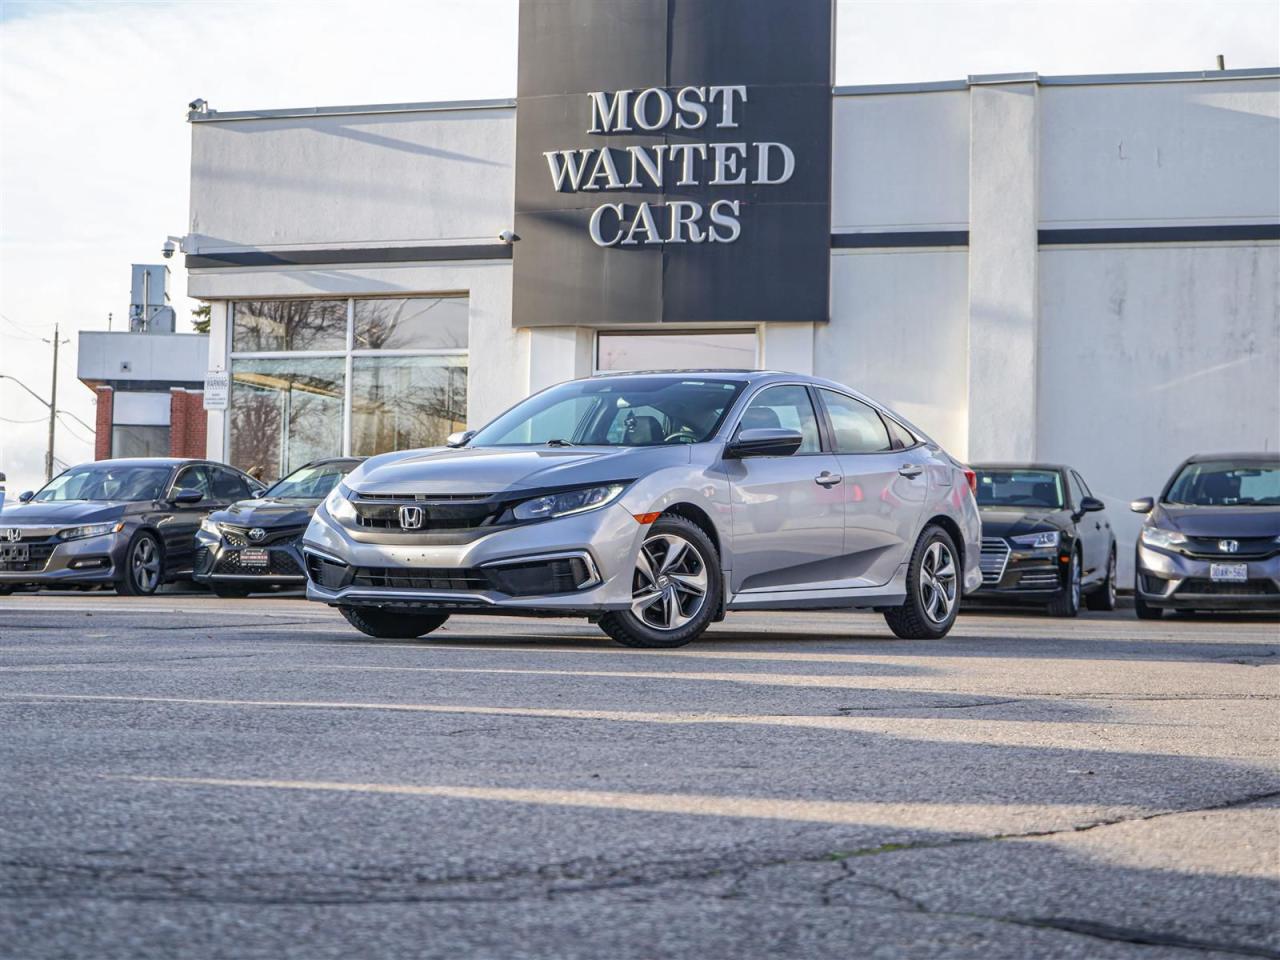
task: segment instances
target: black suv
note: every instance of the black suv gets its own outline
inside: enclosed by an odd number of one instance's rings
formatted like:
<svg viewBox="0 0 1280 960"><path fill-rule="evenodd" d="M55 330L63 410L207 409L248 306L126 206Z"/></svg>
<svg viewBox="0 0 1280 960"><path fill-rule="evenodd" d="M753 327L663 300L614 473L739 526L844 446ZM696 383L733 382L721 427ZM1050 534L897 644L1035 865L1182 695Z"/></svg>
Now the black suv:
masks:
<svg viewBox="0 0 1280 960"><path fill-rule="evenodd" d="M1092 610L1114 610L1116 603L1116 541L1102 501L1093 496L1079 472L1069 466L1036 463L972 465L976 475L976 497L982 522L981 568L984 582L972 599L1044 604L1053 616L1075 617L1083 601Z"/></svg>

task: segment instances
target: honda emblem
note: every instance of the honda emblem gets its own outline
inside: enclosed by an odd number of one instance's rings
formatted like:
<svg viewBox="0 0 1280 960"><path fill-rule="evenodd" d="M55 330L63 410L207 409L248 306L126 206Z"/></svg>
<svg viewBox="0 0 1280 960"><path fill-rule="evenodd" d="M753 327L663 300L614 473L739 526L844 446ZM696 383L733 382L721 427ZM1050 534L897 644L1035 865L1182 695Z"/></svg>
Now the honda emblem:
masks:
<svg viewBox="0 0 1280 960"><path fill-rule="evenodd" d="M417 530L423 527L425 520L425 511L423 507L406 505L399 508L399 519L401 528L408 530Z"/></svg>
<svg viewBox="0 0 1280 960"><path fill-rule="evenodd" d="M8 528L5 532L5 538L10 542L16 542L20 540L22 536L22 532L20 528Z"/></svg>
<svg viewBox="0 0 1280 960"><path fill-rule="evenodd" d="M1223 539L1218 541L1218 547L1221 552L1234 553L1238 551L1239 547L1238 541L1233 539Z"/></svg>

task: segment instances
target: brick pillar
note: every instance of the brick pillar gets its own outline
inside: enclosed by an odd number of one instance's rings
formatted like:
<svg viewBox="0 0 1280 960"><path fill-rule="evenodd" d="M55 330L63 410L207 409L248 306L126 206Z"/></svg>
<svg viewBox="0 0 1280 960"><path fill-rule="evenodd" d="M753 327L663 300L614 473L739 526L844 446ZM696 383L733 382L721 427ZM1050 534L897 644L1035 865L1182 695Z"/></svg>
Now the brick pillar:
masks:
<svg viewBox="0 0 1280 960"><path fill-rule="evenodd" d="M111 458L112 425L113 421L113 387L106 385L96 387L95 449L94 454L95 461Z"/></svg>
<svg viewBox="0 0 1280 960"><path fill-rule="evenodd" d="M203 391L175 387L171 389L170 410L170 456L203 458L206 454L207 430L207 415L203 408Z"/></svg>

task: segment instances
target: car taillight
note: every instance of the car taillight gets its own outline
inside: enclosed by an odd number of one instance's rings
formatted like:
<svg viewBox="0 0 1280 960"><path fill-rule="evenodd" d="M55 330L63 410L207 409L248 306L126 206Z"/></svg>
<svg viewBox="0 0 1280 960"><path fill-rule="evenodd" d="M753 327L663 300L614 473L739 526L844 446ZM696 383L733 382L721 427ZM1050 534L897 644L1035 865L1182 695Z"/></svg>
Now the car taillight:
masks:
<svg viewBox="0 0 1280 960"><path fill-rule="evenodd" d="M977 476L976 471L964 467L963 472L971 492L976 495L977 489Z"/></svg>

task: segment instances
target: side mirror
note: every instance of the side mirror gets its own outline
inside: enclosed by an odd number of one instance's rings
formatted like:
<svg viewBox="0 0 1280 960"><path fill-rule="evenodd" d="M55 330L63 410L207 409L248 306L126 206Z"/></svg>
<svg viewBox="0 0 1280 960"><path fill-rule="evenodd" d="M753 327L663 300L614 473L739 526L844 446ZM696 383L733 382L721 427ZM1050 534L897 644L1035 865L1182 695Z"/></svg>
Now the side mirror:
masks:
<svg viewBox="0 0 1280 960"><path fill-rule="evenodd" d="M20 502L25 503L33 499L34 495L34 491L27 490L21 493L18 498Z"/></svg>
<svg viewBox="0 0 1280 960"><path fill-rule="evenodd" d="M464 430L466 431L456 432L449 435L446 441L446 446L453 448L457 448L465 446L476 434L477 430Z"/></svg>
<svg viewBox="0 0 1280 960"><path fill-rule="evenodd" d="M1145 498L1136 499L1130 502L1130 508L1132 512L1145 514L1152 511L1155 505L1153 497L1143 497Z"/></svg>
<svg viewBox="0 0 1280 960"><path fill-rule="evenodd" d="M1099 499L1091 496L1083 496L1080 502L1080 509L1082 513L1105 511L1106 508L1105 503Z"/></svg>
<svg viewBox="0 0 1280 960"><path fill-rule="evenodd" d="M250 488L250 497L254 499L261 498L265 493L267 489L259 487Z"/></svg>
<svg viewBox="0 0 1280 960"><path fill-rule="evenodd" d="M179 488L172 493L169 499L171 503L182 505L188 505L200 503L204 499L204 495L200 490L193 488Z"/></svg>
<svg viewBox="0 0 1280 960"><path fill-rule="evenodd" d="M753 428L740 430L736 436L726 447L724 457L731 459L736 459L754 456L789 456L795 453L803 442L803 436L799 431L775 428Z"/></svg>

